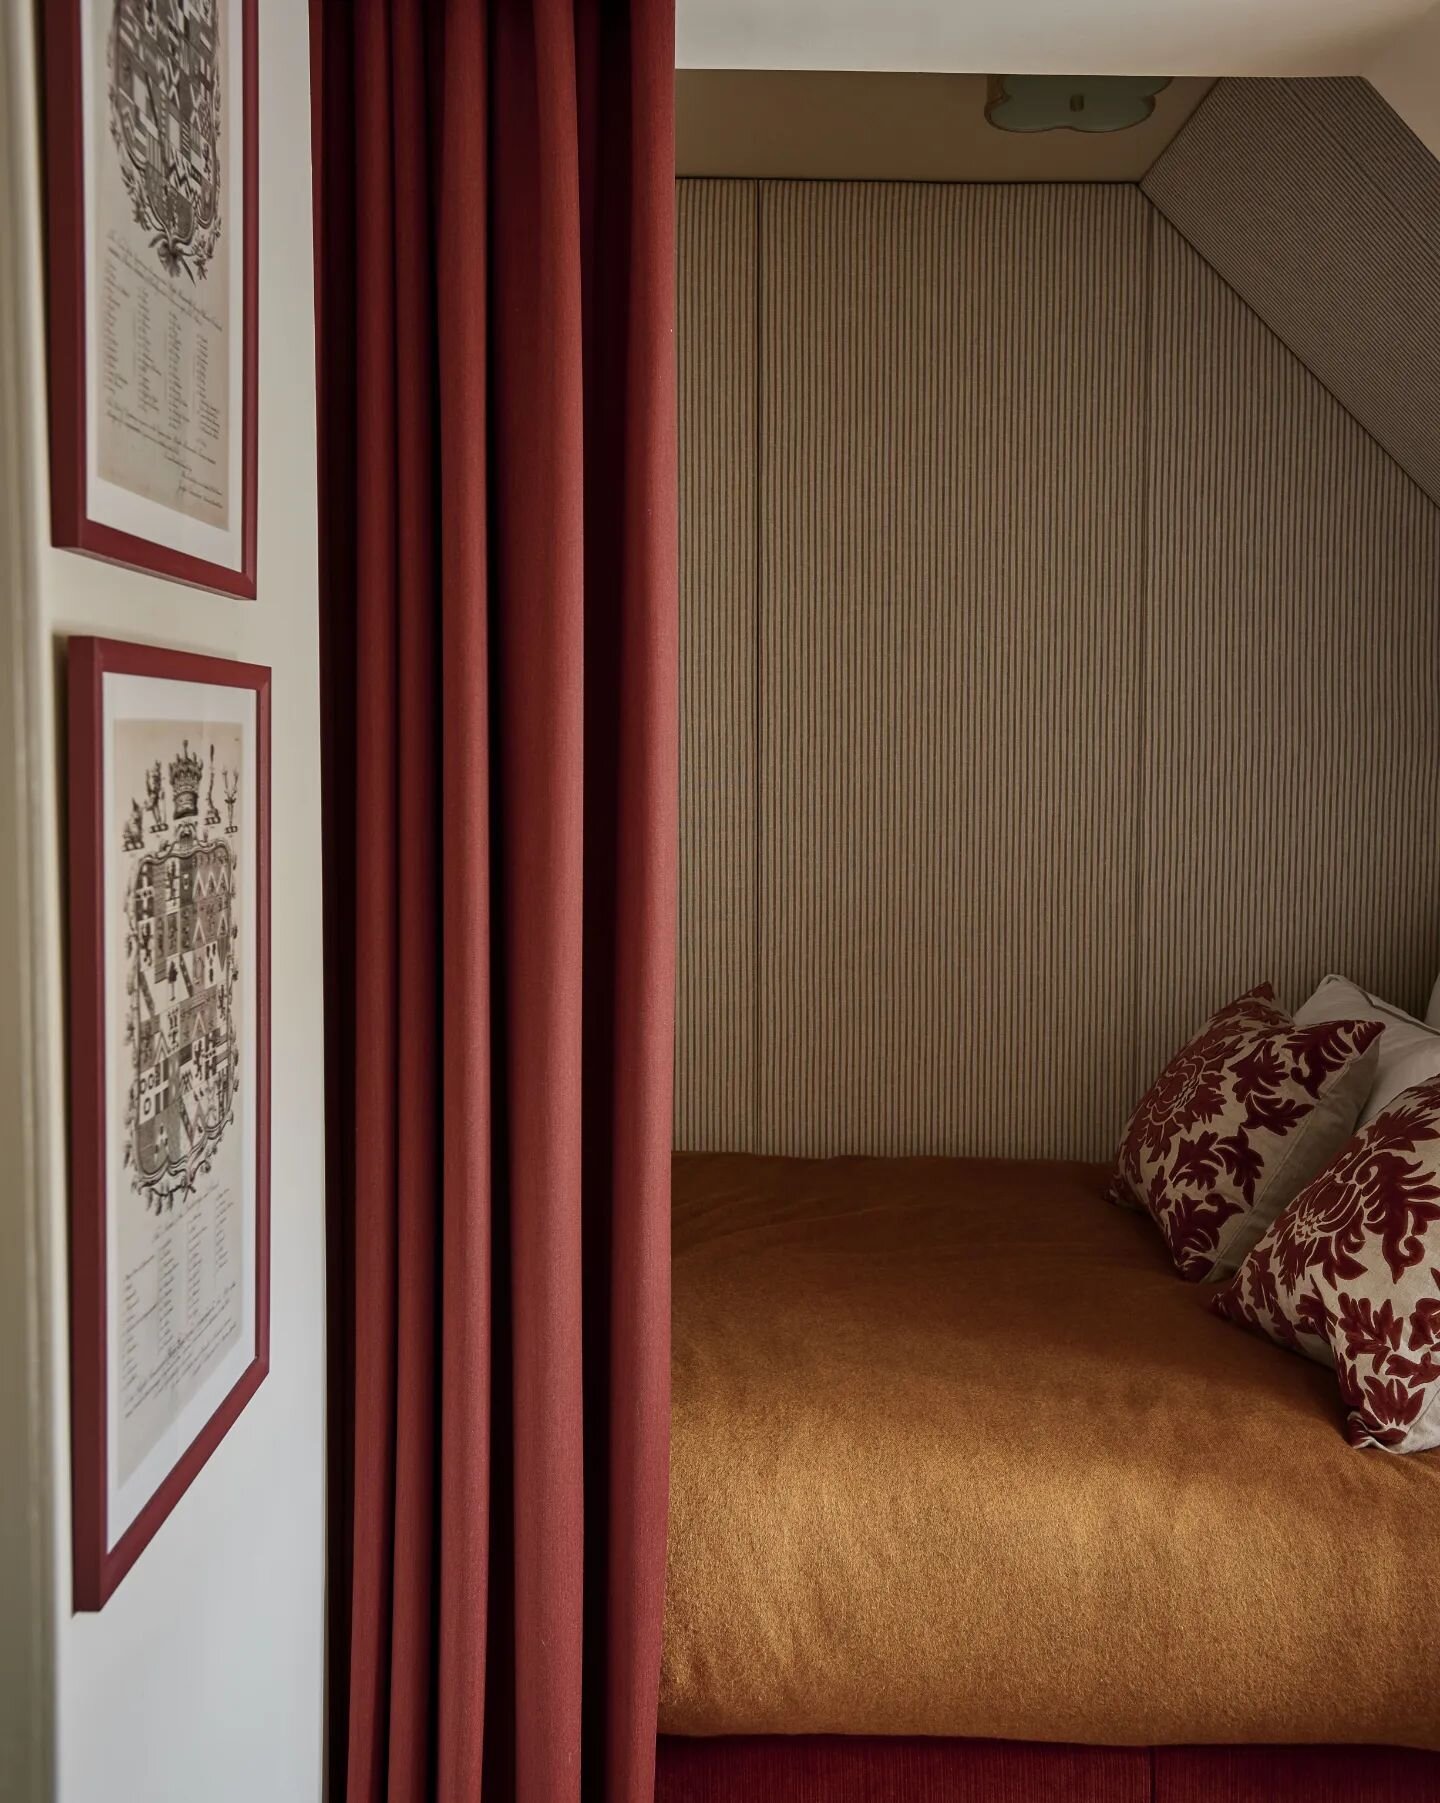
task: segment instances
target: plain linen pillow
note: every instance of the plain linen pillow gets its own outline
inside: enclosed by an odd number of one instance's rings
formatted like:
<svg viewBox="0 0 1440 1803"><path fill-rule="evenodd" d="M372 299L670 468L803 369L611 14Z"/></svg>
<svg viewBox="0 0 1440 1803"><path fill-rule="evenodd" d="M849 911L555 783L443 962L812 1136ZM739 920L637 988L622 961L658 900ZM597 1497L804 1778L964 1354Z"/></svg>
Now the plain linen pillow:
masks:
<svg viewBox="0 0 1440 1803"><path fill-rule="evenodd" d="M1438 979L1431 993L1426 1013L1426 1024L1435 1029L1440 1029L1440 979Z"/></svg>
<svg viewBox="0 0 1440 1803"><path fill-rule="evenodd" d="M1402 1091L1440 1076L1440 1033L1390 1004L1370 994L1346 978L1332 974L1323 978L1318 988L1294 1015L1297 1027L1333 1020L1373 1020L1381 1023L1382 1032L1375 1048L1376 1058L1372 1088L1361 1109L1358 1125L1368 1126Z"/></svg>

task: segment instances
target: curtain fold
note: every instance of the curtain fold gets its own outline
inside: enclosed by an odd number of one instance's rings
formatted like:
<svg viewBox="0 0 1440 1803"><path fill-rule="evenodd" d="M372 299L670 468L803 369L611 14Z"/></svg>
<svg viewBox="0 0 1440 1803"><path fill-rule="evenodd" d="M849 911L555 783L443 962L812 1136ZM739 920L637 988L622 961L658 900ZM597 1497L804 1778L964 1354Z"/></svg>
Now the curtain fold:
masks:
<svg viewBox="0 0 1440 1803"><path fill-rule="evenodd" d="M331 1793L335 1798L634 1803L652 1796L668 1469L669 1200L676 826L676 605L673 241L673 13L668 1L313 0L317 142L332 1348Z"/></svg>

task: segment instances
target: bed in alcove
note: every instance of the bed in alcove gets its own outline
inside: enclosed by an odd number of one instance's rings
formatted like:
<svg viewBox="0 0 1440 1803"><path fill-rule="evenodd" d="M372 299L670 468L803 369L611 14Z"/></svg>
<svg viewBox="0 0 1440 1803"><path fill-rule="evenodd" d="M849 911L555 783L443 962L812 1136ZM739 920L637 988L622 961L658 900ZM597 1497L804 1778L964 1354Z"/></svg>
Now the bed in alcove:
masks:
<svg viewBox="0 0 1440 1803"><path fill-rule="evenodd" d="M1174 84L1131 129L1005 135L984 121L996 87L977 78L710 75L679 86L683 759L671 1544L658 1797L669 1803L751 1798L1407 1799L1440 1793L1439 1601L1424 1550L1440 1517L1440 1455L1357 1452L1343 1442L1331 1375L1214 1319L1141 1222L1103 1201L1104 1175L1132 1104L1199 1020L1262 977L1296 1003L1335 969L1420 1016L1440 961L1440 167L1364 81L1334 79Z"/></svg>

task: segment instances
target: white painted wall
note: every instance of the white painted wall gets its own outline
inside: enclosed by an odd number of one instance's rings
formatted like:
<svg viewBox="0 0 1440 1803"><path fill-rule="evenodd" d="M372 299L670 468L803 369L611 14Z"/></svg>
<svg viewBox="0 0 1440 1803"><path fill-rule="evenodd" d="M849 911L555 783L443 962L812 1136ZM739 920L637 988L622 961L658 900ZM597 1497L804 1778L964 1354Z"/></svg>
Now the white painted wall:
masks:
<svg viewBox="0 0 1440 1803"><path fill-rule="evenodd" d="M1420 18L1433 0L1085 0L745 0L677 0L677 63L678 67L1006 72L1280 75L1360 73L1385 39Z"/></svg>
<svg viewBox="0 0 1440 1803"><path fill-rule="evenodd" d="M317 1803L322 1782L324 1612L324 1201L313 289L307 0L260 0L260 284L259 601L245 602L199 593L50 548L46 491L38 79L33 6L0 7L0 209L0 572L9 656L0 691L0 985L0 1134L8 1147L0 1169L0 1462L0 1796L102 1803ZM63 639L71 632L101 633L265 663L273 667L272 1370L259 1392L101 1614L70 1611L63 880Z"/></svg>
<svg viewBox="0 0 1440 1803"><path fill-rule="evenodd" d="M1364 71L1371 83L1435 155L1440 158L1440 5L1409 28L1398 33L1380 50Z"/></svg>

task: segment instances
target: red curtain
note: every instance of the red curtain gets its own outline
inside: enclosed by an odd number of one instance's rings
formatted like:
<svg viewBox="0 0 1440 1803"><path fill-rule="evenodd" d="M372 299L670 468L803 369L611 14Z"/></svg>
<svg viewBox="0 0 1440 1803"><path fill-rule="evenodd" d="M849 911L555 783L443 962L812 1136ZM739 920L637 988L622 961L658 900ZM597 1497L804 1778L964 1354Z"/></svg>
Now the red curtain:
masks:
<svg viewBox="0 0 1440 1803"><path fill-rule="evenodd" d="M313 0L319 294L332 1342L331 1793L335 1798L637 1803L652 1796L668 1458L669 1180L676 833L676 581L673 338L673 20L670 0Z"/></svg>

